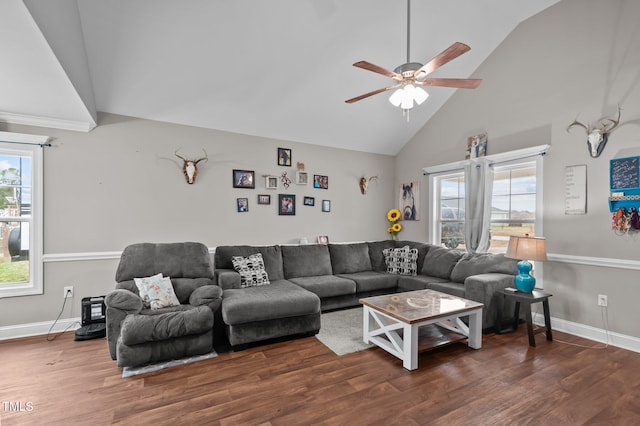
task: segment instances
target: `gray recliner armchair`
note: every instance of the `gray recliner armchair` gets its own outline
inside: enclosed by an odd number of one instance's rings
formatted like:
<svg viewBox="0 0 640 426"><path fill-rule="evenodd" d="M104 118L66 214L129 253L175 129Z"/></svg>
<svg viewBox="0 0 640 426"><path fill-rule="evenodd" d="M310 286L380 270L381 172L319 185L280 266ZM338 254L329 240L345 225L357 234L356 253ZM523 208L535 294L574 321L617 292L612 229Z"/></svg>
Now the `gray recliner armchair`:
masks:
<svg viewBox="0 0 640 426"><path fill-rule="evenodd" d="M222 299L222 289L215 284L210 255L206 246L200 243L185 242L181 243L141 243L128 246L123 252L116 273L116 289L106 296L106 334L110 354L119 367L130 367L155 362L209 353L213 350L213 335L214 313L219 309ZM149 277L161 273L166 277L170 277L172 286L180 305L154 309L144 308L134 278Z"/></svg>

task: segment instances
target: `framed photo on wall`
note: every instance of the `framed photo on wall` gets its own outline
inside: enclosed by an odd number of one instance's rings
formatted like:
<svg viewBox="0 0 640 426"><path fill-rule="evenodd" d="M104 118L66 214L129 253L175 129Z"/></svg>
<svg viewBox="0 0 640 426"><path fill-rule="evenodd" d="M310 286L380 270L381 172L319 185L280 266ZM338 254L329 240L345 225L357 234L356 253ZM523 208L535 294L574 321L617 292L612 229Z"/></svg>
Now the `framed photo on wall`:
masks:
<svg viewBox="0 0 640 426"><path fill-rule="evenodd" d="M326 245L329 244L329 237L325 235L319 235L317 238L318 244Z"/></svg>
<svg viewBox="0 0 640 426"><path fill-rule="evenodd" d="M280 167L281 166L291 167L292 161L292 156L291 149L283 148L278 148L277 159L277 163Z"/></svg>
<svg viewBox="0 0 640 426"><path fill-rule="evenodd" d="M322 203L322 212L330 212L331 210L331 201L329 200L323 200Z"/></svg>
<svg viewBox="0 0 640 426"><path fill-rule="evenodd" d="M233 169L233 188L242 188L255 189L255 175L254 171L244 170L239 170Z"/></svg>
<svg viewBox="0 0 640 426"><path fill-rule="evenodd" d="M324 189L328 189L328 176L322 175L314 175L314 182L313 184L314 188Z"/></svg>
<svg viewBox="0 0 640 426"><path fill-rule="evenodd" d="M249 210L248 202L248 198L237 198L237 212L248 212Z"/></svg>
<svg viewBox="0 0 640 426"><path fill-rule="evenodd" d="M265 177L265 185L266 189L277 189L279 185L279 180L277 176L274 176L268 175L266 176Z"/></svg>
<svg viewBox="0 0 640 426"><path fill-rule="evenodd" d="M278 215L295 215L295 206L296 196L291 194L278 194Z"/></svg>
<svg viewBox="0 0 640 426"><path fill-rule="evenodd" d="M308 176L307 172L302 171L298 171L297 173L296 171L296 184L301 185L307 185L308 181Z"/></svg>
<svg viewBox="0 0 640 426"><path fill-rule="evenodd" d="M258 197L258 204L261 205L269 205L271 201L271 196L267 194L259 194Z"/></svg>
<svg viewBox="0 0 640 426"><path fill-rule="evenodd" d="M315 204L315 199L314 197L304 196L303 203L303 205L308 206L314 206Z"/></svg>
<svg viewBox="0 0 640 426"><path fill-rule="evenodd" d="M401 220L419 220L419 182L401 183L399 189L399 203L398 207L401 212Z"/></svg>

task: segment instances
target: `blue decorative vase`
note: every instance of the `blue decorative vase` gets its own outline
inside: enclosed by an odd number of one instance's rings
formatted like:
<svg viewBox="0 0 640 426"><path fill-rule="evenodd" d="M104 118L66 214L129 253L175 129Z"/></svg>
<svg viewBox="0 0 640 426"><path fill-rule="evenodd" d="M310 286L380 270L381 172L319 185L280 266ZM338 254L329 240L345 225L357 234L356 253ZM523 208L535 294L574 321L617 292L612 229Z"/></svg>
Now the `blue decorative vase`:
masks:
<svg viewBox="0 0 640 426"><path fill-rule="evenodd" d="M535 287L535 279L530 273L532 266L530 262L526 260L522 260L516 264L519 272L519 273L515 278L515 286L519 291L524 292L531 293Z"/></svg>

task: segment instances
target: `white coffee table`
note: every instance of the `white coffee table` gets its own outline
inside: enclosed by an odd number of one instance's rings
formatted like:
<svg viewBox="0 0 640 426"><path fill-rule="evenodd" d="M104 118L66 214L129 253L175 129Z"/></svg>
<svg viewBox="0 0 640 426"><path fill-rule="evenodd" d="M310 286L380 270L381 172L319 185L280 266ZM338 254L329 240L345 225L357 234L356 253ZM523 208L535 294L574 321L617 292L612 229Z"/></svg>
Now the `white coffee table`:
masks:
<svg viewBox="0 0 640 426"><path fill-rule="evenodd" d="M411 370L418 368L418 334L419 328L430 324L436 324L467 337L469 347L476 349L481 348L482 340L482 314L483 304L432 290L419 290L409 292L397 293L360 299L363 309L363 339L365 343L371 342L402 360L404 368ZM460 320L465 316L469 317L468 326Z"/></svg>

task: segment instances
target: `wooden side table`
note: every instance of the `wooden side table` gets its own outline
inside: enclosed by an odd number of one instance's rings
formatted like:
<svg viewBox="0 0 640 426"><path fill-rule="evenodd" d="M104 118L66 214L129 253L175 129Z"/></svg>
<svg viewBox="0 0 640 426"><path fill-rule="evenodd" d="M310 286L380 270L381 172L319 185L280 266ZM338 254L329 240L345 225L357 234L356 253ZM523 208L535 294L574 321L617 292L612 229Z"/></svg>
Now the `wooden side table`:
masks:
<svg viewBox="0 0 640 426"><path fill-rule="evenodd" d="M552 333L549 304L548 298L553 295L535 290L530 293L515 291L511 291L507 289L503 289L497 292L503 297L499 297L500 303L498 309L496 325L497 329L496 334L502 334L515 331L518 328L520 305L525 303L525 316L529 340L529 345L535 347L535 334L545 332L547 341L552 341ZM515 301L515 309L512 329L502 330L502 312L505 300L511 300ZM531 309L531 304L541 302L543 306L545 322L545 327L541 327L534 329L533 325Z"/></svg>

